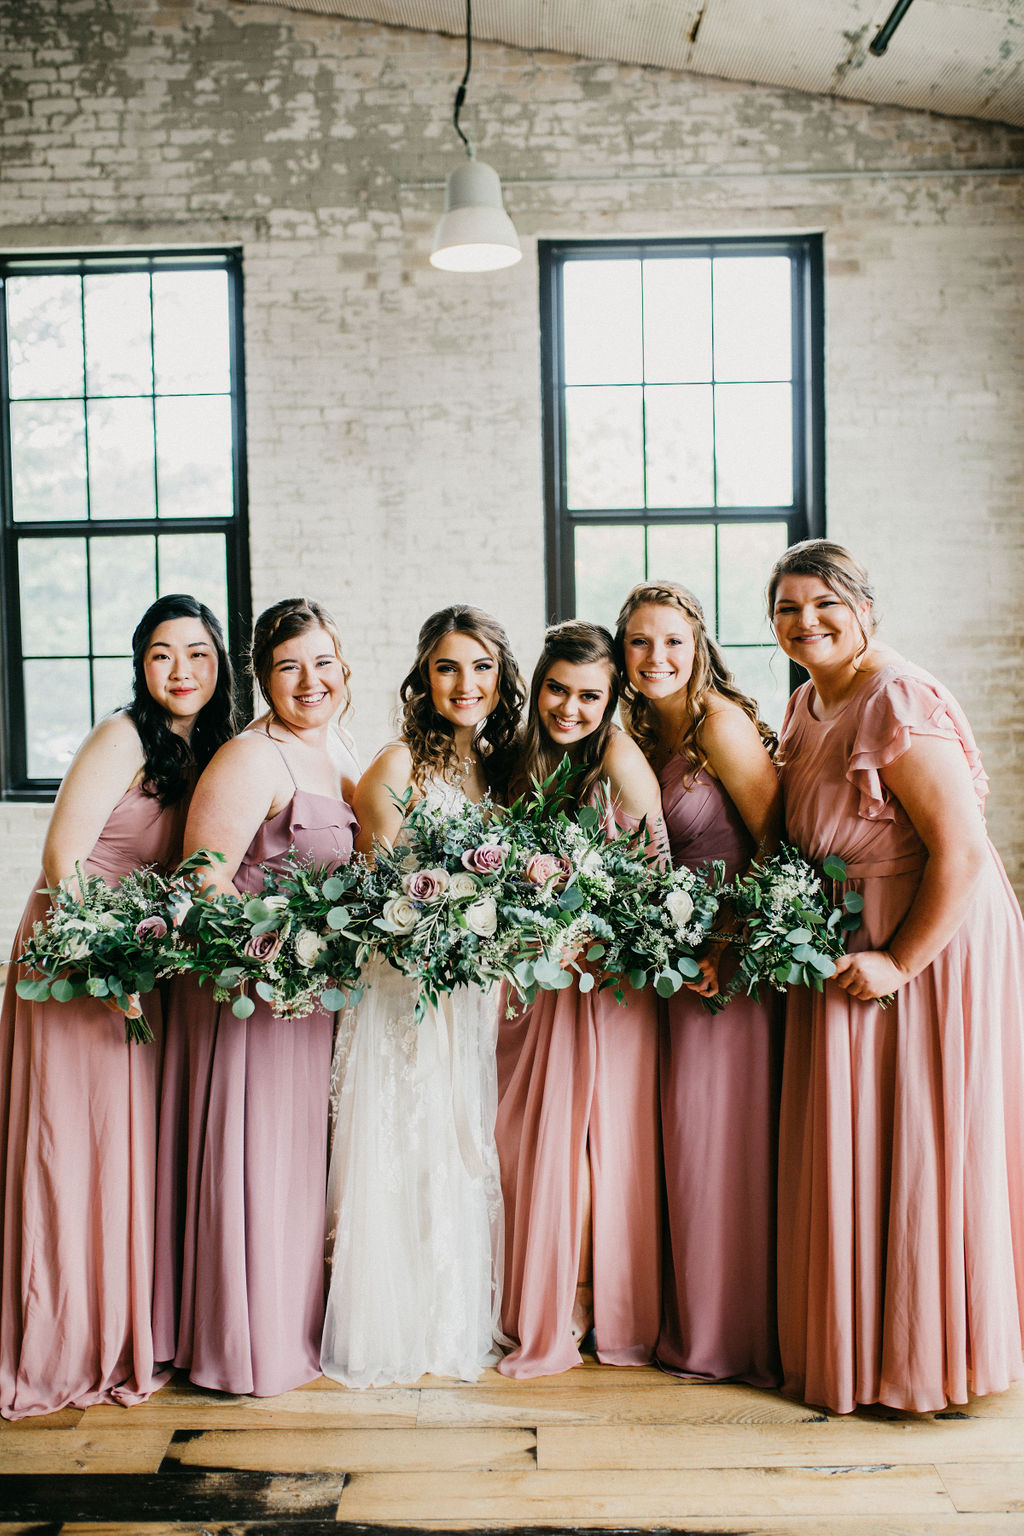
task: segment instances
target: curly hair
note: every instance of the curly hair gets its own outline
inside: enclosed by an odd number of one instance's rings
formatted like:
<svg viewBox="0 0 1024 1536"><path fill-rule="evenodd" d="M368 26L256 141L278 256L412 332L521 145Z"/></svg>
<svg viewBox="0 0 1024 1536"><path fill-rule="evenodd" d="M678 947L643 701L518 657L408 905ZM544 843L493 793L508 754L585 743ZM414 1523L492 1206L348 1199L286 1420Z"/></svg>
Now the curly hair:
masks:
<svg viewBox="0 0 1024 1536"><path fill-rule="evenodd" d="M684 585L670 580L659 580L636 585L627 596L618 616L615 640L616 657L623 673L622 712L625 727L650 760L656 755L659 742L656 713L652 702L636 690L629 679L625 653L625 632L630 620L639 607L650 604L678 608L694 635L694 663L686 689L688 724L677 749L694 774L707 766L707 757L700 743L701 729L706 718L709 697L714 693L737 705L756 726L769 755L774 757L778 743L775 731L759 717L756 702L737 687L719 646L708 632L700 602Z"/></svg>
<svg viewBox="0 0 1024 1536"><path fill-rule="evenodd" d="M235 734L234 675L221 627L211 610L189 594L172 594L160 598L145 611L132 636L133 674L133 696L124 711L136 726L145 757L143 791L165 806L175 805L185 796L216 751ZM145 659L152 635L161 624L182 618L196 619L204 626L216 653L218 665L215 692L196 718L189 740L172 730L167 713L150 694L145 677Z"/></svg>
<svg viewBox="0 0 1024 1536"><path fill-rule="evenodd" d="M250 650L250 670L272 714L271 685L274 649L313 629L322 629L329 634L342 667L346 698L341 715L347 712L351 704L349 688L350 670L343 656L339 631L333 618L320 603L304 597L282 599L262 612L255 622Z"/></svg>
<svg viewBox="0 0 1024 1536"><path fill-rule="evenodd" d="M518 752L521 713L525 697L523 682L505 629L493 617L470 605L452 605L431 615L420 628L415 662L399 688L402 705L401 738L412 754L414 784L421 788L429 777L451 778L459 761L454 742L454 727L436 712L432 697L429 674L430 659L440 641L448 634L461 634L477 641L496 661L498 668L498 696L494 709L478 729L474 742L489 791L497 797L505 797Z"/></svg>
<svg viewBox="0 0 1024 1536"><path fill-rule="evenodd" d="M820 538L801 541L787 549L772 568L766 590L768 617L773 621L774 605L778 586L786 575L817 577L849 608L857 622L863 638L863 646L856 659L864 654L878 623L874 610L875 594L866 571L849 551L837 543ZM869 608L868 627L864 625L859 612L866 604Z"/></svg>
<svg viewBox="0 0 1024 1536"><path fill-rule="evenodd" d="M604 753L614 726L613 718L619 701L621 681L612 634L603 626L574 618L549 627L545 633L543 647L531 680L528 712L520 765L516 778L526 788L533 779L543 781L552 773L568 752L576 770L573 780L571 799L565 809L576 809L587 803L595 787L601 779ZM539 708L540 692L553 664L560 661L576 666L603 663L608 670L609 696L599 727L570 749L551 740L540 719Z"/></svg>

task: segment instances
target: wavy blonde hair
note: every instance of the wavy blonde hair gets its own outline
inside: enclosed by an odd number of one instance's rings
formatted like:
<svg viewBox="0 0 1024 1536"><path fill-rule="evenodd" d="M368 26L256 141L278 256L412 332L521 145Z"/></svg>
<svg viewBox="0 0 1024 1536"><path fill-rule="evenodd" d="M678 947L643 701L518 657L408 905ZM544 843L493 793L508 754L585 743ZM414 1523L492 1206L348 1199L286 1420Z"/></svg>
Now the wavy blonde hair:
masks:
<svg viewBox="0 0 1024 1536"><path fill-rule="evenodd" d="M277 647L312 629L320 628L329 634L342 667L345 691L345 703L341 711L342 717L351 707L349 683L351 673L342 653L340 634L333 618L320 603L304 597L282 599L262 612L255 622L250 650L250 670L272 714L274 713L270 690L273 667L273 654Z"/></svg>
<svg viewBox="0 0 1024 1536"><path fill-rule="evenodd" d="M429 676L430 656L447 634L458 633L478 641L498 665L498 697L494 709L479 728L474 742L489 791L503 798L517 758L521 713L525 697L523 682L506 632L499 622L481 610L468 605L454 605L432 614L421 627L414 664L399 688L402 705L401 737L412 755L414 783L421 789L428 777L450 778L459 762L454 743L454 727L436 712L432 699Z"/></svg>
<svg viewBox="0 0 1024 1536"><path fill-rule="evenodd" d="M625 632L632 615L642 606L651 604L675 608L682 613L694 636L694 663L686 689L689 723L677 748L694 774L707 766L707 759L700 742L701 729L706 718L709 695L716 694L736 704L755 724L768 753L774 758L778 743L775 731L759 717L756 702L738 688L717 643L708 632L700 602L685 586L670 580L659 580L636 585L626 597L618 616L615 640L616 656L624 680L620 708L625 727L649 760L656 755L659 743L656 712L651 702L630 684L625 655Z"/></svg>

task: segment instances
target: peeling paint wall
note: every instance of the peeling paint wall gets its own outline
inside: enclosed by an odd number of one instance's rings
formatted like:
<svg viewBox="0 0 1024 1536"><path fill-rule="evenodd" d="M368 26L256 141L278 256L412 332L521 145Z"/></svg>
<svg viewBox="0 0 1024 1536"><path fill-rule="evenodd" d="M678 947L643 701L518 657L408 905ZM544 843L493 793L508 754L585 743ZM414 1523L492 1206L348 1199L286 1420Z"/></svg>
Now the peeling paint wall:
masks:
<svg viewBox="0 0 1024 1536"><path fill-rule="evenodd" d="M1008 128L643 69L477 45L464 123L503 178L525 259L504 274L437 274L425 261L446 174L458 157L449 114L463 62L461 41L217 0L0 0L3 55L0 240L6 250L232 242L243 247L254 609L299 588L325 600L339 617L354 671L355 730L364 758L386 737L393 690L408 664L419 620L444 601L470 598L506 619L525 668L533 662L545 618L536 238L826 231L828 530L860 552L877 578L889 638L950 683L970 710L993 780L990 823L1014 876L1024 876L1024 810L1020 806L1024 541L1021 518L1022 182L1024 134ZM13 853L2 918L8 933L34 873L46 815L36 807L0 806L0 833ZM126 633L137 616L126 598Z"/></svg>

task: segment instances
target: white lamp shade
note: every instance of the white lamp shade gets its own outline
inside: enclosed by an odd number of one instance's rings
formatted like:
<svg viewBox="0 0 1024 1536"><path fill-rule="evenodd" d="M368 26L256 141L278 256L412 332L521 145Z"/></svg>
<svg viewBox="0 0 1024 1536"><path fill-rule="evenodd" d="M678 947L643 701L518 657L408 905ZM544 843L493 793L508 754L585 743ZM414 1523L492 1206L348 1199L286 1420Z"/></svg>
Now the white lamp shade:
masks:
<svg viewBox="0 0 1024 1536"><path fill-rule="evenodd" d="M446 184L446 210L435 231L431 264L444 270L463 271L494 270L512 265L522 258L517 233L503 205L499 176L492 167L475 160L469 160L451 172Z"/></svg>

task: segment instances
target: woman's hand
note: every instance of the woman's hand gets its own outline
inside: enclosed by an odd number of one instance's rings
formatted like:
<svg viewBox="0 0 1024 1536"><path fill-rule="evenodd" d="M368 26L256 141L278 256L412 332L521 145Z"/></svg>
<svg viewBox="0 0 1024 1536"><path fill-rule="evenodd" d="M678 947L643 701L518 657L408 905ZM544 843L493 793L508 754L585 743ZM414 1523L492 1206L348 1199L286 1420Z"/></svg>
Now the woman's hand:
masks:
<svg viewBox="0 0 1024 1536"><path fill-rule="evenodd" d="M701 957L697 958L696 962L700 967L701 974L699 978L683 981L685 986L702 997L711 997L717 995L719 990L718 977L719 958L717 953L709 953Z"/></svg>
<svg viewBox="0 0 1024 1536"><path fill-rule="evenodd" d="M910 978L888 951L862 951L841 956L837 959L834 978L840 986L852 996L864 1001L876 1000L890 995Z"/></svg>

